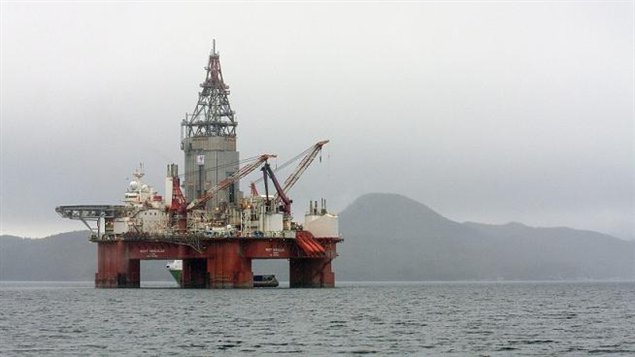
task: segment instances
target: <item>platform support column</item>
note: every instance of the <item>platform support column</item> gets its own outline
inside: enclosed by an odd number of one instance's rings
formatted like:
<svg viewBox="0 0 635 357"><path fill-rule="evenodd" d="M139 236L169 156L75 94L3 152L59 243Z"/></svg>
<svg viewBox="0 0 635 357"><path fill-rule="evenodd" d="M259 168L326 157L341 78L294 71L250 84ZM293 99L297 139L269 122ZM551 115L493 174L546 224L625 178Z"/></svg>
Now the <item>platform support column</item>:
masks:
<svg viewBox="0 0 635 357"><path fill-rule="evenodd" d="M95 276L95 288L140 288L140 261L137 259L130 259L129 256L128 246L122 241L116 241L112 242L99 242L98 247L97 272Z"/></svg>
<svg viewBox="0 0 635 357"><path fill-rule="evenodd" d="M316 288L335 287L335 277L331 265L331 259L326 258L324 259L290 259L290 288Z"/></svg>
<svg viewBox="0 0 635 357"><path fill-rule="evenodd" d="M184 288L208 288L207 265L207 259L183 259L183 268L181 278L182 279L181 286Z"/></svg>
<svg viewBox="0 0 635 357"><path fill-rule="evenodd" d="M208 247L207 256L212 258L207 259L207 271L209 279L209 288L249 288L253 287L253 279L251 259L244 256L240 242L236 241L226 241L216 243Z"/></svg>

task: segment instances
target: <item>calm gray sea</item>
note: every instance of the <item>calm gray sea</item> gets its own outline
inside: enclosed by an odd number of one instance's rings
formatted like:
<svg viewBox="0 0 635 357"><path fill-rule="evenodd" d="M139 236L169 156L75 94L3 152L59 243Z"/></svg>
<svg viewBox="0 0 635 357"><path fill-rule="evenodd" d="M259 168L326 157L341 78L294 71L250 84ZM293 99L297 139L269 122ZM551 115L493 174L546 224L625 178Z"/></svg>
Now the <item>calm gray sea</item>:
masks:
<svg viewBox="0 0 635 357"><path fill-rule="evenodd" d="M275 354L322 355L367 353L409 355L635 355L635 283L616 282L534 283L339 283L335 289L183 290L160 284L156 287L124 290L93 289L92 283L4 283L0 285L0 355L158 355Z"/></svg>

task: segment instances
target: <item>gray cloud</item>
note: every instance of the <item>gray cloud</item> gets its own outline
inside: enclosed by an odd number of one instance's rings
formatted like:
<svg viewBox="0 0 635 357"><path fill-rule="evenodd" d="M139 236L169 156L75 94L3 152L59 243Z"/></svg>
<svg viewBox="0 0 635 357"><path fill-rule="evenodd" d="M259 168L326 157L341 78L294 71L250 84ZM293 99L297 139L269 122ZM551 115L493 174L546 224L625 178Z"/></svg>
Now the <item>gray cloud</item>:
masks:
<svg viewBox="0 0 635 357"><path fill-rule="evenodd" d="M307 200L327 196L333 209L341 209L362 192L399 192L423 202L454 219L493 222L521 221L533 225L563 225L606 232L629 238L634 237L635 195L633 32L633 3L478 3L266 4L87 4L1 3L1 232L38 236L81 227L54 214L54 206L67 203L117 203L132 169L144 161L148 180L161 190L166 163L183 161L179 146L179 125L185 112L192 112L212 37L216 38L238 123L239 148L244 158L262 152L277 152L283 162L322 137L331 139L321 164L311 168L294 192L298 216Z"/></svg>

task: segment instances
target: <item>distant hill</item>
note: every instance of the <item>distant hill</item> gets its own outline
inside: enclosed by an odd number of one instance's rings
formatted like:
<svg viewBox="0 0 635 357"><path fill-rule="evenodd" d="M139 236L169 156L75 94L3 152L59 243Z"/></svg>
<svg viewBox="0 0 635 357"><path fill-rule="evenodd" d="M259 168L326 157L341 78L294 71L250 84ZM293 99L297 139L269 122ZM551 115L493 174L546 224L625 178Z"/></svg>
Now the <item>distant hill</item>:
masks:
<svg viewBox="0 0 635 357"><path fill-rule="evenodd" d="M345 239L338 247L339 256L334 262L337 280L494 280L635 279L635 242L622 240L600 233L563 228L535 228L516 223L493 225L474 223L460 223L449 220L426 206L403 196L392 194L369 194L359 198L340 214L340 229ZM0 236L0 280L93 280L96 267L96 244L88 241L88 232L80 231L56 235L43 239L27 239L11 236ZM142 281L171 280L162 260L142 263ZM254 272L277 274L280 280L288 279L288 263L280 261L254 261Z"/></svg>
<svg viewBox="0 0 635 357"><path fill-rule="evenodd" d="M635 242L629 242L603 234L566 228L534 228L516 223L501 225L489 225L474 223L460 223L449 220L426 206L403 196L392 194L369 194L359 198L340 214L340 230L346 240L338 247L340 255L334 262L338 279L371 280L551 280L574 279L635 279Z"/></svg>
<svg viewBox="0 0 635 357"><path fill-rule="evenodd" d="M6 235L0 236L0 280L23 281L93 281L96 271L97 245L89 241L89 231L76 231L55 235L41 239L30 239ZM142 263L142 279L149 281L168 280L172 279L165 267L165 261L151 261Z"/></svg>

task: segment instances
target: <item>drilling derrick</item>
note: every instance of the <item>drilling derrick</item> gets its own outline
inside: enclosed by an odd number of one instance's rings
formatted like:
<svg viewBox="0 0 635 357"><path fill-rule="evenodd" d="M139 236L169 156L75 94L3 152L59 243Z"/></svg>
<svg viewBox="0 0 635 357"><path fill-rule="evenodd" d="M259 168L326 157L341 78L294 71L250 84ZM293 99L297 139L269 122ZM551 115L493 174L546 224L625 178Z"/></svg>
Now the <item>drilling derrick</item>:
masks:
<svg viewBox="0 0 635 357"><path fill-rule="evenodd" d="M207 62L205 79L200 85L201 89L195 109L191 114L187 114L182 122L181 147L185 155L184 194L189 202L202 197L207 189L214 187L223 180L235 174L238 170L239 154L236 148L236 121L228 99L229 93L229 86L225 84L222 73L219 56L215 49L215 40ZM236 182L229 187L216 194L214 198L206 203L205 208L209 210L218 208L222 209L235 206L243 195L239 190L239 183Z"/></svg>

